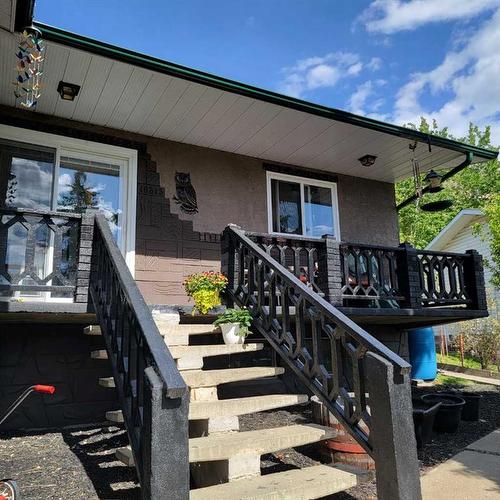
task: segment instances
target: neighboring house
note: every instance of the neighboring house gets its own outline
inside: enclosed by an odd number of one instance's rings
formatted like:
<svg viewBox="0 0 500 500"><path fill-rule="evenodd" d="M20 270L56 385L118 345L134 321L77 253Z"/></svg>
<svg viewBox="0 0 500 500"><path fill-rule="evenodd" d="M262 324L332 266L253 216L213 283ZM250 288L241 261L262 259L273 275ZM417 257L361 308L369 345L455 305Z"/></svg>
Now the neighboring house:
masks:
<svg viewBox="0 0 500 500"><path fill-rule="evenodd" d="M478 209L464 209L457 214L439 233L426 247L427 250L446 252L462 253L469 249L475 249L481 254L486 262L492 262L489 241L490 234L486 217L482 211ZM498 319L500 311L500 290L491 283L492 273L491 268L485 264L484 269L485 283L487 295L489 303L488 306L490 316L496 317ZM450 325L444 328L451 333L456 331L456 325Z"/></svg>
<svg viewBox="0 0 500 500"><path fill-rule="evenodd" d="M8 421L11 429L88 424L106 418L125 422L132 447L119 456L136 465L145 498L188 498L189 460L196 463L197 478L226 481L260 474L259 455L332 437L332 430L304 425L279 428L265 434L230 434L216 442L204 437L188 446L188 419L192 437L238 428L238 415L291 404L281 395L218 401L218 385L286 373L287 386L316 395L376 461L379 499L419 498L418 469L411 414L407 329L486 316L481 256L474 252L458 255L436 254L399 244L394 182L413 176L410 147L415 145L421 171L444 169L450 176L474 162L496 159L496 152L285 96L178 65L38 23L45 47L41 90L36 107L25 110L11 85L17 74L23 88L26 59L19 47L22 28L32 23L33 0L0 0L0 213L0 397L7 402L32 382L53 383L59 388L54 399L33 398ZM241 364L233 359L246 348L215 343L214 334L190 344L189 335L211 332L208 326L193 325L182 281L191 273L220 269L230 278L224 304L248 307L253 317L254 337L265 342L269 353ZM267 476L246 484L252 497L252 488L294 487L323 489L281 494L287 498L325 496L357 483L352 473L331 482L319 478L325 470L288 471L284 483ZM452 294L443 287L445 268L455 269ZM202 370L204 358L218 356L218 370ZM197 498L238 498L221 489ZM259 343L251 343L246 354L263 349ZM253 366L264 358L273 366ZM341 473L331 468L332 479Z"/></svg>

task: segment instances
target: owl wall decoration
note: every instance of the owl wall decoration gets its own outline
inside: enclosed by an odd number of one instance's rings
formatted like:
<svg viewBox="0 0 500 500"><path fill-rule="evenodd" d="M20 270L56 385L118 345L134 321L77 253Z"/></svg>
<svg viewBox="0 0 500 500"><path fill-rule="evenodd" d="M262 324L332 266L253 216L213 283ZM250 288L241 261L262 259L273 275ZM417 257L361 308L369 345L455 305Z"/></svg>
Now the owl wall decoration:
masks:
<svg viewBox="0 0 500 500"><path fill-rule="evenodd" d="M179 205L182 212L188 214L198 214L197 199L195 190L191 183L190 174L181 172L175 172L176 194L173 199L174 199L175 203Z"/></svg>

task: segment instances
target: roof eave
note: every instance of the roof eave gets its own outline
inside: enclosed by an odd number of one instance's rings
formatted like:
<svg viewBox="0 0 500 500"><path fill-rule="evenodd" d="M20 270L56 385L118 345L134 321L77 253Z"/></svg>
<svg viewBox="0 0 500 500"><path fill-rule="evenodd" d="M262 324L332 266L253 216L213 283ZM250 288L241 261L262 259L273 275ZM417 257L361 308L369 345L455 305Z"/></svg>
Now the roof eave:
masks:
<svg viewBox="0 0 500 500"><path fill-rule="evenodd" d="M419 131L357 115L347 112L298 99L193 69L150 56L86 37L38 22L33 23L41 30L45 40L51 41L123 62L155 71L164 74L184 79L223 90L307 113L396 136L456 151L465 154L472 153L474 157L489 160L497 158L499 152L424 133Z"/></svg>

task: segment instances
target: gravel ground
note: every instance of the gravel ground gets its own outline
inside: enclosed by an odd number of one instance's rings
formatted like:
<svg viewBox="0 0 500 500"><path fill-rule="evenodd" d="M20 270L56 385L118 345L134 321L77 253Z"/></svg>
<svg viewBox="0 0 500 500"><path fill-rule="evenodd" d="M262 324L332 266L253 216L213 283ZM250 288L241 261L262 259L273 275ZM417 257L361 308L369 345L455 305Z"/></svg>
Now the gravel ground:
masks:
<svg viewBox="0 0 500 500"><path fill-rule="evenodd" d="M83 429L36 433L0 433L0 476L17 479L23 499L59 499L63 500L116 499L130 500L140 498L134 469L126 467L114 459L115 448L128 444L125 431L117 427L105 428L95 427ZM467 392L477 392L483 395L480 422L461 422L459 432L455 434L436 434L432 442L419 453L421 472L424 473L432 467L446 460L479 438L500 427L500 387L476 384L462 388ZM289 409L258 413L240 417L241 430L268 428L311 421L311 411L309 405ZM262 456L262 473L267 474L298 467L310 466L318 463L318 457L313 445ZM329 497L335 500L366 500L376 498L376 487L373 481ZM415 395L446 389L444 386L413 389Z"/></svg>

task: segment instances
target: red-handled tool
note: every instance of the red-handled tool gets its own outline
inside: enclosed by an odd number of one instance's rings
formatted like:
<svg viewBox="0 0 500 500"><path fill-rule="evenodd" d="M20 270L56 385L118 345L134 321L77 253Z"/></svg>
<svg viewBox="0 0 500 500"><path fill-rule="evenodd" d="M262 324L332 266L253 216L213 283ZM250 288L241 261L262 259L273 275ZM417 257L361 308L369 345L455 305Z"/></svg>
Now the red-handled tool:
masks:
<svg viewBox="0 0 500 500"><path fill-rule="evenodd" d="M0 418L0 426L17 408L32 392L36 392L44 394L54 394L55 390L56 390L54 386L38 384L30 387L25 390L14 402L8 409L4 416Z"/></svg>

